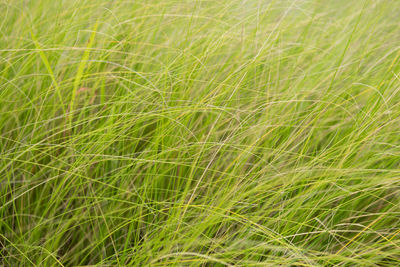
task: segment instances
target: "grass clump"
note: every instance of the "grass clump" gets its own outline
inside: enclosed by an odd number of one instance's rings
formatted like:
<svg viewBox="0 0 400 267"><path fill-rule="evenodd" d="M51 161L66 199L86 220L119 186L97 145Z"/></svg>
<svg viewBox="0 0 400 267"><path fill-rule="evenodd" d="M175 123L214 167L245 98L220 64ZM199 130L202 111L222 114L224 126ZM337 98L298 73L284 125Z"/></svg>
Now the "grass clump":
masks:
<svg viewBox="0 0 400 267"><path fill-rule="evenodd" d="M397 266L400 261L399 187L400 161L400 97L399 28L400 1L320 1L316 0L264 1L115 1L93 0L49 1L4 1L0 2L2 18L0 25L0 219L0 265L9 266L127 266Z"/></svg>

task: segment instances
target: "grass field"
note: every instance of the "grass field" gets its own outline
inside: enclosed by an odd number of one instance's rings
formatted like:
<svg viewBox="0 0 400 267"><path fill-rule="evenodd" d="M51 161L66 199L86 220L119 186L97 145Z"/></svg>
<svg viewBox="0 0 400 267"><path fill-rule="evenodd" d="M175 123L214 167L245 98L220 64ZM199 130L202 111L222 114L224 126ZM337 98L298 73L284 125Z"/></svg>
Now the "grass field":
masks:
<svg viewBox="0 0 400 267"><path fill-rule="evenodd" d="M203 0L115 0L0 0L0 266L389 266L400 266L400 1L394 0Z"/></svg>

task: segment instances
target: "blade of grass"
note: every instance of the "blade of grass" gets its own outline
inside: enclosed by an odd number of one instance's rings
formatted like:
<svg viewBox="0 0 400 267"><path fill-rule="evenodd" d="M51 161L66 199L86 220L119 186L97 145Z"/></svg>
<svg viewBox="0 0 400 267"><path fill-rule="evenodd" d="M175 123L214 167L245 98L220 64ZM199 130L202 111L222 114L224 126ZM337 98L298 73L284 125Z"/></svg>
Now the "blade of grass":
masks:
<svg viewBox="0 0 400 267"><path fill-rule="evenodd" d="M78 67L76 75L74 80L70 103L69 106L69 119L70 127L72 124L74 109L74 104L77 92L80 85L85 68L90 55L90 52L94 42L96 36L98 24L97 20L95 24L93 27L92 32L89 38L88 43L85 49L81 60Z"/></svg>

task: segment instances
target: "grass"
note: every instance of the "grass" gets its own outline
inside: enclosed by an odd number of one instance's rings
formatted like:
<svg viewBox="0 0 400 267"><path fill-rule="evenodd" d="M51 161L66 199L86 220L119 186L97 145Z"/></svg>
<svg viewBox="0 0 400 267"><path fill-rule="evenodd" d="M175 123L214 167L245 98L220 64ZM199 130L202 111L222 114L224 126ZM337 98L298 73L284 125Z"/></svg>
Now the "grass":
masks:
<svg viewBox="0 0 400 267"><path fill-rule="evenodd" d="M396 266L400 264L400 67L399 26L400 2L387 0L347 0L327 1L309 0L265 1L261 0L179 1L76 0L64 1L17 1L1 0L0 5L0 214L0 265L5 266L304 266Z"/></svg>

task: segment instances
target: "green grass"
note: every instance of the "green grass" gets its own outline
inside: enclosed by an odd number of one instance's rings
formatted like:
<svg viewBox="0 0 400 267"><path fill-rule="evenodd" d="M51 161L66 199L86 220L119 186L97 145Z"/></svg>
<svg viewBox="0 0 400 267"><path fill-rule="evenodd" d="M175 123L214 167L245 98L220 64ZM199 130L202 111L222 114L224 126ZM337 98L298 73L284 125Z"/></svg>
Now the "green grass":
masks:
<svg viewBox="0 0 400 267"><path fill-rule="evenodd" d="M0 266L275 266L398 266L400 262L400 1L390 0L275 0L221 0L217 1L127 0L56 0L0 0Z"/></svg>

